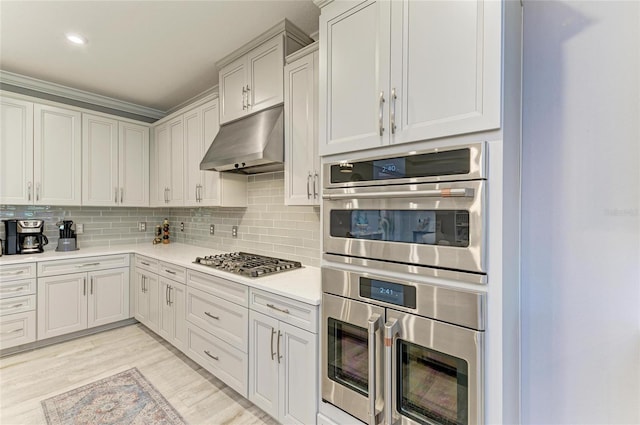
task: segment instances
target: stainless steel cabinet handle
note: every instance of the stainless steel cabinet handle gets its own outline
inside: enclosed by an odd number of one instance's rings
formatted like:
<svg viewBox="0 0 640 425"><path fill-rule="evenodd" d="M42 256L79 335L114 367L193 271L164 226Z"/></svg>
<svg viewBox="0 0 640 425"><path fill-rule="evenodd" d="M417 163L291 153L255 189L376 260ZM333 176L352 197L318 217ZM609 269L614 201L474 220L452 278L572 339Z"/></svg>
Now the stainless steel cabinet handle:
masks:
<svg viewBox="0 0 640 425"><path fill-rule="evenodd" d="M30 180L27 185L28 187L28 201L31 201L32 197L32 184Z"/></svg>
<svg viewBox="0 0 640 425"><path fill-rule="evenodd" d="M392 380L393 355L394 349L395 338L400 332L400 327L396 319L391 319L385 323L384 328L385 345L384 366L384 400L393 400L393 395L395 392L396 384ZM387 424L393 424L393 409L389 408L385 408L385 418Z"/></svg>
<svg viewBox="0 0 640 425"><path fill-rule="evenodd" d="M78 268L80 268L92 266L97 266L101 264L100 262L96 262L94 263L87 263L76 266Z"/></svg>
<svg viewBox="0 0 640 425"><path fill-rule="evenodd" d="M16 275L21 274L25 272L24 270L19 270L17 271L7 272L3 272L0 276L12 275Z"/></svg>
<svg viewBox="0 0 640 425"><path fill-rule="evenodd" d="M276 346L277 350L277 354L278 364L280 364L283 356L280 353L280 339L282 335L281 331L279 329L278 331L277 342Z"/></svg>
<svg viewBox="0 0 640 425"><path fill-rule="evenodd" d="M169 294L168 301L170 307L173 303L171 295L173 288L174 287L170 286L168 288L168 296Z"/></svg>
<svg viewBox="0 0 640 425"><path fill-rule="evenodd" d="M273 327L272 329L271 338L271 359L274 360L276 353L274 350L274 337L276 333L276 331Z"/></svg>
<svg viewBox="0 0 640 425"><path fill-rule="evenodd" d="M115 194L114 197L114 203L116 203L117 205L118 199L118 189L116 186L114 189Z"/></svg>
<svg viewBox="0 0 640 425"><path fill-rule="evenodd" d="M18 328L20 329L15 329L10 331L0 332L0 334L4 334L2 335L8 334L15 333L23 331L23 328Z"/></svg>
<svg viewBox="0 0 640 425"><path fill-rule="evenodd" d="M310 172L309 171L307 178L307 197L309 200L311 196L310 187L310 180L312 176Z"/></svg>
<svg viewBox="0 0 640 425"><path fill-rule="evenodd" d="M90 293L92 296L93 292L94 282L94 278L93 275L90 279Z"/></svg>
<svg viewBox="0 0 640 425"><path fill-rule="evenodd" d="M36 201L39 201L40 199L40 183L37 183L36 186Z"/></svg>
<svg viewBox="0 0 640 425"><path fill-rule="evenodd" d="M268 307L275 310L279 311L286 314L290 314L290 311L287 309L281 309L277 307L272 304L267 304L267 308Z"/></svg>
<svg viewBox="0 0 640 425"><path fill-rule="evenodd" d="M379 135L383 137L384 130L383 123L383 119L384 101L385 103L384 95L384 91L381 91L379 97Z"/></svg>
<svg viewBox="0 0 640 425"><path fill-rule="evenodd" d="M198 202L199 202L198 190L198 186L200 185L196 185L195 188L195 201Z"/></svg>
<svg viewBox="0 0 640 425"><path fill-rule="evenodd" d="M377 385L376 378L376 333L380 328L381 318L379 314L372 314L368 320L368 351L369 359L368 377L369 413L369 425L377 425L376 416L376 396L377 392L376 385Z"/></svg>
<svg viewBox="0 0 640 425"><path fill-rule="evenodd" d="M176 275L177 273L173 271L166 269L165 268L165 272L170 273L168 274Z"/></svg>
<svg viewBox="0 0 640 425"><path fill-rule="evenodd" d="M141 293L145 293L145 289L144 285L145 277L143 274L141 277L140 283L141 281Z"/></svg>
<svg viewBox="0 0 640 425"><path fill-rule="evenodd" d="M204 352L206 355L214 360L218 361L219 359L219 357L215 356L212 355L208 350L204 350Z"/></svg>
<svg viewBox="0 0 640 425"><path fill-rule="evenodd" d="M392 109L391 110L391 123L390 125L392 134L395 134L396 126L395 122L396 102L397 97L395 88L393 88L391 94Z"/></svg>
<svg viewBox="0 0 640 425"><path fill-rule="evenodd" d="M243 85L242 90L242 104L243 110L246 110L247 108L245 101L246 91L245 87Z"/></svg>
<svg viewBox="0 0 640 425"><path fill-rule="evenodd" d="M20 286L22 287L13 288L9 288L5 289L6 288L0 288L0 292L14 292L19 291L24 289L24 286Z"/></svg>
<svg viewBox="0 0 640 425"><path fill-rule="evenodd" d="M208 312L205 312L204 314L209 317L216 320L219 320L219 316L215 316Z"/></svg>
<svg viewBox="0 0 640 425"><path fill-rule="evenodd" d="M123 192L124 190L121 186L120 191L120 203L123 203Z"/></svg>
<svg viewBox="0 0 640 425"><path fill-rule="evenodd" d="M246 87L246 92L247 102L246 100L247 109L249 109L251 105L250 100L250 96L249 91L250 93L250 88L248 84Z"/></svg>
<svg viewBox="0 0 640 425"><path fill-rule="evenodd" d="M340 199L353 199L386 198L405 198L428 197L440 198L459 197L473 197L475 192L473 188L456 188L454 189L443 189L423 190L400 192L393 192L348 193L327 194L322 197L329 200Z"/></svg>
<svg viewBox="0 0 640 425"><path fill-rule="evenodd" d="M10 309L12 308L16 308L21 307L25 304L21 303L19 304L15 304L9 307Z"/></svg>
<svg viewBox="0 0 640 425"><path fill-rule="evenodd" d="M318 184L319 177L317 172L314 173L313 184L313 193L314 199L317 199L318 197L317 182Z"/></svg>
<svg viewBox="0 0 640 425"><path fill-rule="evenodd" d="M86 292L87 286L86 278L84 278L83 281L83 296L86 296Z"/></svg>
<svg viewBox="0 0 640 425"><path fill-rule="evenodd" d="M165 290L165 304L168 305L169 305L169 285L166 285Z"/></svg>
<svg viewBox="0 0 640 425"><path fill-rule="evenodd" d="M146 266L150 266L150 264L145 262L141 261L141 265L142 264Z"/></svg>

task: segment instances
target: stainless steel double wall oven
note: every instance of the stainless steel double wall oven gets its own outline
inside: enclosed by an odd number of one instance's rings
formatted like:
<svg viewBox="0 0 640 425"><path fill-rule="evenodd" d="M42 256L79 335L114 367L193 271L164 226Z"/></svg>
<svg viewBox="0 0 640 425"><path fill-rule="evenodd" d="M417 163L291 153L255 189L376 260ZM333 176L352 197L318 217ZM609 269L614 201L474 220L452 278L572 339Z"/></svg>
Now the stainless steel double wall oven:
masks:
<svg viewBox="0 0 640 425"><path fill-rule="evenodd" d="M483 143L395 156L325 164L323 171L324 259L336 264L323 266L322 399L368 424L483 424L483 369L486 296L484 292L427 283L430 276L480 283L486 282L485 239L486 152Z"/></svg>

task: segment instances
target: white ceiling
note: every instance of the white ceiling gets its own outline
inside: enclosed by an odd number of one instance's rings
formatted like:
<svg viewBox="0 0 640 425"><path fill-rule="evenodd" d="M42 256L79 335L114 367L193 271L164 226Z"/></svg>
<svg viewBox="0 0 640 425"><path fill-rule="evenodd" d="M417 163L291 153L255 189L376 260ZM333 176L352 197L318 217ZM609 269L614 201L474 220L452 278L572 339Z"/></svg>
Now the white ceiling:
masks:
<svg viewBox="0 0 640 425"><path fill-rule="evenodd" d="M217 84L218 73L214 63L285 18L308 34L317 31L319 10L310 0L142 1L16 1L0 0L0 69L129 102L166 112ZM65 38L66 32L78 32L89 40L86 46L71 45Z"/></svg>

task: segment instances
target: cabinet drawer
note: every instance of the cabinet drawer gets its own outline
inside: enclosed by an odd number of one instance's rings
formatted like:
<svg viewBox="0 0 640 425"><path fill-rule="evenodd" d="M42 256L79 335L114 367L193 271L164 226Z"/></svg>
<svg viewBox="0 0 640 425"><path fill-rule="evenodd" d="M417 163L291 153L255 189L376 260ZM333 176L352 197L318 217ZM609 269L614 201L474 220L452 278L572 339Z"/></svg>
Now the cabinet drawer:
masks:
<svg viewBox="0 0 640 425"><path fill-rule="evenodd" d="M30 279L26 279L14 281L6 282L0 282L0 299L9 298L31 294L35 294L37 285L35 277Z"/></svg>
<svg viewBox="0 0 640 425"><path fill-rule="evenodd" d="M191 270L189 269L187 285L237 304L248 307L248 287L242 284L215 276Z"/></svg>
<svg viewBox="0 0 640 425"><path fill-rule="evenodd" d="M135 263L136 267L150 271L156 273L158 272L159 262L158 260L148 257L141 256L136 254L135 259Z"/></svg>
<svg viewBox="0 0 640 425"><path fill-rule="evenodd" d="M158 264L158 274L160 275L181 283L186 283L186 269L183 267L177 266L170 263L159 261Z"/></svg>
<svg viewBox="0 0 640 425"><path fill-rule="evenodd" d="M42 262L38 262L38 277L43 277L57 275L116 268L129 266L129 254L100 256L78 258L66 260L59 260Z"/></svg>
<svg viewBox="0 0 640 425"><path fill-rule="evenodd" d="M264 291L258 290L252 288L250 292L250 309L257 311L300 328L307 330L313 333L318 333L318 311L317 306L311 305Z"/></svg>
<svg viewBox="0 0 640 425"><path fill-rule="evenodd" d="M247 390L248 376L248 355L235 348L192 324L187 323L187 354L195 361L207 370L246 398L248 394Z"/></svg>
<svg viewBox="0 0 640 425"><path fill-rule="evenodd" d="M28 295L11 298L8 298L0 300L0 316L1 316L35 310L36 304L36 295L35 294L31 295Z"/></svg>
<svg viewBox="0 0 640 425"><path fill-rule="evenodd" d="M2 265L0 268L0 282L5 282L12 281L20 279L35 278L36 276L36 263L26 263L22 264Z"/></svg>
<svg viewBox="0 0 640 425"><path fill-rule="evenodd" d="M248 345L248 309L246 308L207 293L198 289L189 287L187 291L187 320L242 351L247 353Z"/></svg>
<svg viewBox="0 0 640 425"><path fill-rule="evenodd" d="M36 341L36 311L29 311L0 317L0 349L4 349Z"/></svg>

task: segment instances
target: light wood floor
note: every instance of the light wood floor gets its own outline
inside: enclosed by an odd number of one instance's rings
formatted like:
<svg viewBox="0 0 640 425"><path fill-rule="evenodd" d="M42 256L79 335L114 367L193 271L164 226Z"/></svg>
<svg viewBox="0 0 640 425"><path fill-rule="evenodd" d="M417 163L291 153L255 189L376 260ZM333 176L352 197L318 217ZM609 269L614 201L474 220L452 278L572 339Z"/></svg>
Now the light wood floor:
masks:
<svg viewBox="0 0 640 425"><path fill-rule="evenodd" d="M190 425L209 424L259 424L276 425L276 421L170 345L140 324L136 324L15 355L0 359L0 425L32 424L37 425L46 424L40 402L45 399L136 366Z"/></svg>

